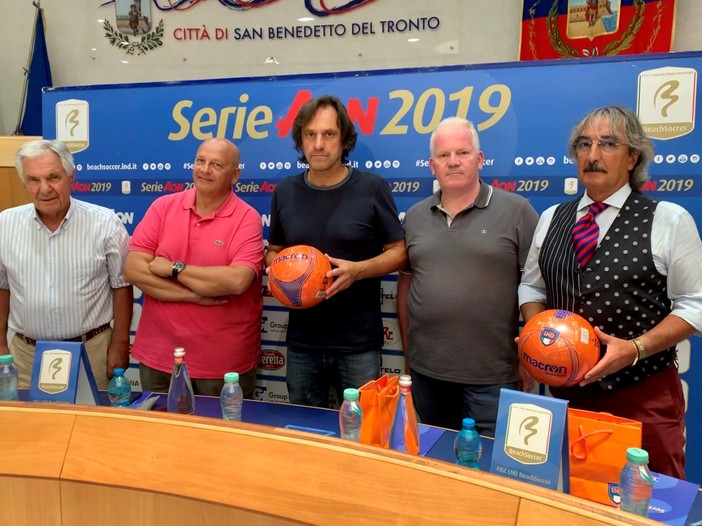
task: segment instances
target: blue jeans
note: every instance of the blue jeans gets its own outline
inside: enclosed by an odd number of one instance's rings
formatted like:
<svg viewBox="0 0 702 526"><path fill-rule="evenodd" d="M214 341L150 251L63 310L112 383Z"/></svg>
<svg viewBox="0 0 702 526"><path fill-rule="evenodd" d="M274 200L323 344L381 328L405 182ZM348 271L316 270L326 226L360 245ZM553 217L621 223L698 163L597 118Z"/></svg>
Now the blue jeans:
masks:
<svg viewBox="0 0 702 526"><path fill-rule="evenodd" d="M517 389L517 383L482 385L456 383L435 379L411 370L413 402L422 423L452 429L460 429L463 418L468 417L475 419L477 432L485 436L494 437L499 397L501 388Z"/></svg>
<svg viewBox="0 0 702 526"><path fill-rule="evenodd" d="M381 362L380 350L355 353L346 353L335 351L313 350L305 350L289 347L287 353L287 385L290 403L294 404L321 407L331 407L329 396L330 386L335 388L341 401L344 388L358 388L371 380L378 379Z"/></svg>

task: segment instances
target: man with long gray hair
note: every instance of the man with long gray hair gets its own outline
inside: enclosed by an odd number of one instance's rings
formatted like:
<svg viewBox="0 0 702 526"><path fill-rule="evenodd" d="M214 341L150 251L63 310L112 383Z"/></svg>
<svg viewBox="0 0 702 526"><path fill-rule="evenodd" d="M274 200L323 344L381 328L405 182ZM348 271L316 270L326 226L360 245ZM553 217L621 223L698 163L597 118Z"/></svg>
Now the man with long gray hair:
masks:
<svg viewBox="0 0 702 526"><path fill-rule="evenodd" d="M106 390L114 368L126 368L129 362L129 334L133 303L132 286L123 278L123 267L128 248L128 235L122 223L111 210L71 198L71 192L75 177L75 167L71 153L61 141L38 140L25 143L19 149L15 158L16 169L33 203L8 209L0 213L0 354L13 354L18 371L20 388L29 388L36 340L84 341L98 389ZM15 334L7 343L8 328Z"/></svg>
<svg viewBox="0 0 702 526"><path fill-rule="evenodd" d="M576 387L550 389L553 395L570 401L572 407L609 413L643 422L642 447L649 452L651 470L684 479L684 399L676 361L676 345L696 333L702 333L702 244L693 218L680 206L666 202L656 202L641 193L653 151L652 145L636 115L625 107L609 106L590 111L575 127L570 138L570 153L577 162L579 179L586 192L568 203L549 208L542 215L536 230L519 292L522 315L526 322L543 309L564 309L578 313L592 324L603 348L600 361Z"/></svg>

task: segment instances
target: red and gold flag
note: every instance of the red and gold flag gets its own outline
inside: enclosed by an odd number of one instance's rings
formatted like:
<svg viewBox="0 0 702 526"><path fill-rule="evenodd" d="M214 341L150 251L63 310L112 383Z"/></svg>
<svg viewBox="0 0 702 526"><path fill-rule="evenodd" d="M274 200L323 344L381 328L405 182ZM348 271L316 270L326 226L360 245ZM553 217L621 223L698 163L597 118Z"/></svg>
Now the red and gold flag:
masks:
<svg viewBox="0 0 702 526"><path fill-rule="evenodd" d="M523 15L520 44L520 60L530 60L670 52L673 43L677 0L523 0Z"/></svg>

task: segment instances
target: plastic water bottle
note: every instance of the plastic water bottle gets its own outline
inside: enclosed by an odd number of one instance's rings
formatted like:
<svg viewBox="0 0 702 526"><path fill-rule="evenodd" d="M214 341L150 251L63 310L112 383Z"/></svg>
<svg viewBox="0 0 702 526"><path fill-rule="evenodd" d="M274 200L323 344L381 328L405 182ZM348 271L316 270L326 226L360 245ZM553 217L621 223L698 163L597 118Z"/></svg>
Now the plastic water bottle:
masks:
<svg viewBox="0 0 702 526"><path fill-rule="evenodd" d="M174 349L174 355L175 361L168 392L167 405L168 412L187 414L194 414L195 408L195 404L194 393L185 362L185 348L179 347Z"/></svg>
<svg viewBox="0 0 702 526"><path fill-rule="evenodd" d="M362 421L362 411L359 402L360 395L358 389L352 388L346 388L343 393L344 400L340 408L339 415L339 423L341 434L341 438L358 442L360 439L360 433Z"/></svg>
<svg viewBox="0 0 702 526"><path fill-rule="evenodd" d="M401 375L399 379L399 395L395 411L390 434L390 448L396 450L416 455L419 455L419 434L418 425L411 393L411 387L412 381L410 375Z"/></svg>
<svg viewBox="0 0 702 526"><path fill-rule="evenodd" d="M115 368L113 371L113 376L108 385L108 395L111 406L118 407L130 407L131 386L128 379L124 375L124 368Z"/></svg>
<svg viewBox="0 0 702 526"><path fill-rule="evenodd" d="M649 454L644 450L639 448L629 448L626 455L627 462L620 474L619 488L620 496L620 509L632 513L645 517L648 517L648 508L653 489L653 480L648 467Z"/></svg>
<svg viewBox="0 0 702 526"><path fill-rule="evenodd" d="M243 392L239 382L239 374L235 372L229 372L224 375L224 384L220 394L220 398L223 420L241 421L243 400Z"/></svg>
<svg viewBox="0 0 702 526"><path fill-rule="evenodd" d="M482 452L482 442L480 436L475 428L475 421L471 418L464 418L462 421L462 427L457 436L454 443L454 449L457 461L459 465L475 469L479 469L479 462Z"/></svg>
<svg viewBox="0 0 702 526"><path fill-rule="evenodd" d="M0 355L0 400L18 400L18 375L17 370L14 364L14 357L10 354L6 354L4 355Z"/></svg>

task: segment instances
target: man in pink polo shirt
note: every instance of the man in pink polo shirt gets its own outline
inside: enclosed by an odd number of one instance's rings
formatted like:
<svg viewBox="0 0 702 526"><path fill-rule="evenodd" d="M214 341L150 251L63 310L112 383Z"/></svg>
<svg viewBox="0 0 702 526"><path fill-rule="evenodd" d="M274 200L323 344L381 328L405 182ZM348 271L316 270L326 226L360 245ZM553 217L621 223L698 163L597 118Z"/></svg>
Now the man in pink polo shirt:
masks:
<svg viewBox="0 0 702 526"><path fill-rule="evenodd" d="M263 256L262 226L260 215L235 195L232 186L240 176L238 148L227 139L212 139L204 142L198 150L193 169L194 189L159 197L149 208L132 236L124 271L126 279L145 293L143 308L131 355L140 362L140 375L143 389L164 392L168 390L173 363L173 348L184 347L195 394L218 396L223 384L223 375L229 371L239 372L244 395L250 398L255 385L256 367L259 358L262 308L261 279Z"/></svg>

